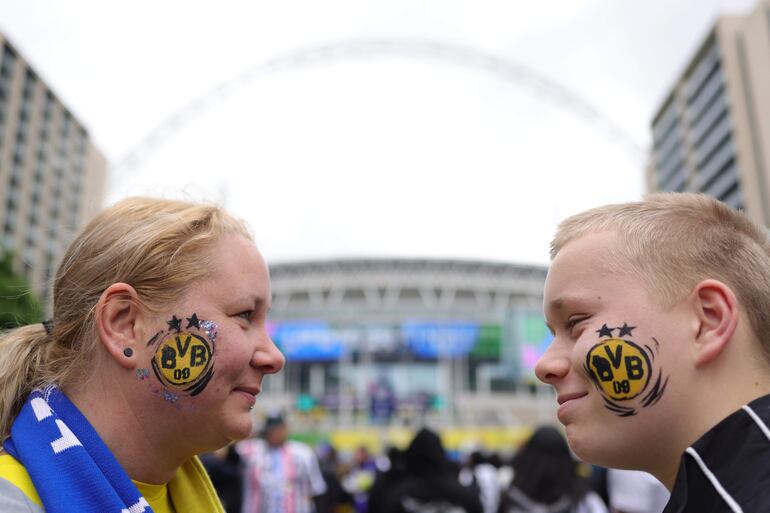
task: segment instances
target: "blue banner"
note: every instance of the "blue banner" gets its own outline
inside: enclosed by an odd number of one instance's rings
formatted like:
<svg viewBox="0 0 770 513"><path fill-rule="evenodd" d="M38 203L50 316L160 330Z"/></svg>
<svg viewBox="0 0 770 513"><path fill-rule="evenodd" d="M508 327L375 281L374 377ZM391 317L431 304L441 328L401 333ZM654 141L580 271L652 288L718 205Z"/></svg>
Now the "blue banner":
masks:
<svg viewBox="0 0 770 513"><path fill-rule="evenodd" d="M326 322L291 322L278 324L273 331L272 337L287 359L292 360L308 360L312 361L327 360L337 360L345 354L345 346L340 336Z"/></svg>
<svg viewBox="0 0 770 513"><path fill-rule="evenodd" d="M408 322L401 325L401 331L404 339L411 350L416 356L426 358L448 358L466 356L474 348L480 332L480 326L475 323L445 322Z"/></svg>

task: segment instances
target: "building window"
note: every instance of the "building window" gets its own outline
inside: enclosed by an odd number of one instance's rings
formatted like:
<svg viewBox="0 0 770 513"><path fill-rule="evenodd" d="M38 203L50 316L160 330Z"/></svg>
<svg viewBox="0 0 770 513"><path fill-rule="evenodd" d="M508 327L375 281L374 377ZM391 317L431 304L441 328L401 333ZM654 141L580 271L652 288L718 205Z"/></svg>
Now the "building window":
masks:
<svg viewBox="0 0 770 513"><path fill-rule="evenodd" d="M12 241L12 236L14 232L14 223L10 219L6 219L4 226L5 244L8 247L12 246L12 243L8 241Z"/></svg>
<svg viewBox="0 0 770 513"><path fill-rule="evenodd" d="M692 137L693 145L697 146L701 143L704 136L720 121L725 117L729 115L728 112L726 97L723 95L719 95L706 110L697 122L692 123L690 128Z"/></svg>
<svg viewBox="0 0 770 513"><path fill-rule="evenodd" d="M734 162L735 152L735 148L731 139L727 138L723 142L707 161L703 162L698 171L698 178L701 184L701 190L709 185L726 167Z"/></svg>
<svg viewBox="0 0 770 513"><path fill-rule="evenodd" d="M62 141L62 146L65 147L66 145L66 141L68 137L70 129L71 119L71 114L65 110L63 114L62 124L61 126L60 133ZM66 148L63 149L66 151Z"/></svg>
<svg viewBox="0 0 770 513"><path fill-rule="evenodd" d="M719 55L715 43L705 53L688 78L685 90L687 98L691 99L698 94L708 80L719 66Z"/></svg>
<svg viewBox="0 0 770 513"><path fill-rule="evenodd" d="M743 200L742 192L740 187L737 182L726 191L720 196L720 200L736 209L743 210L745 207Z"/></svg>
<svg viewBox="0 0 770 513"><path fill-rule="evenodd" d="M13 161L16 166L21 166L24 161L24 153L25 149L23 144L19 141L16 145L14 152L14 156Z"/></svg>
<svg viewBox="0 0 770 513"><path fill-rule="evenodd" d="M36 241L37 237L36 230L29 229L27 234L26 241L26 246L29 248L34 248L35 246Z"/></svg>
<svg viewBox="0 0 770 513"><path fill-rule="evenodd" d="M3 50L2 61L0 64L0 77L6 78L10 76L16 61L16 54L14 50L6 43Z"/></svg>
<svg viewBox="0 0 770 513"><path fill-rule="evenodd" d="M734 162L720 171L707 187L704 187L703 192L719 199L731 193L733 188L738 186L739 182L736 166Z"/></svg>
<svg viewBox="0 0 770 513"><path fill-rule="evenodd" d="M693 149L698 168L702 168L705 164L722 146L725 140L730 139L732 131L731 121L729 117L725 116L702 138L700 144Z"/></svg>
<svg viewBox="0 0 770 513"><path fill-rule="evenodd" d="M719 68L709 79L698 93L688 101L688 113L693 123L697 123L698 120L703 114L707 108L719 94L723 94L724 88L724 79Z"/></svg>
<svg viewBox="0 0 770 513"><path fill-rule="evenodd" d="M19 186L21 181L22 171L21 166L17 165L12 168L9 184L11 189L17 189Z"/></svg>
<svg viewBox="0 0 770 513"><path fill-rule="evenodd" d="M54 103L54 99L53 95L50 91L46 91L45 101L44 106L43 115L45 122L50 122L52 115Z"/></svg>
<svg viewBox="0 0 770 513"><path fill-rule="evenodd" d="M31 198L33 212L39 204L41 199L42 193L42 185L38 182L33 185L32 193Z"/></svg>

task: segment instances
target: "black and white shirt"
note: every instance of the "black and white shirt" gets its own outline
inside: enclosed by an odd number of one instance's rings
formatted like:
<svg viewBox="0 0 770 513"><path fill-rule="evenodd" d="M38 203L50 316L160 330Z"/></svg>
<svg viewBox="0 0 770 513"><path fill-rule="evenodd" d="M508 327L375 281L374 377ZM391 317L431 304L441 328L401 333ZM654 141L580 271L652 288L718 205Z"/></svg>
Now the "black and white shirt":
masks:
<svg viewBox="0 0 770 513"><path fill-rule="evenodd" d="M770 427L770 394L749 403L723 420L687 449L682 458L671 498L663 513L770 513Z"/></svg>

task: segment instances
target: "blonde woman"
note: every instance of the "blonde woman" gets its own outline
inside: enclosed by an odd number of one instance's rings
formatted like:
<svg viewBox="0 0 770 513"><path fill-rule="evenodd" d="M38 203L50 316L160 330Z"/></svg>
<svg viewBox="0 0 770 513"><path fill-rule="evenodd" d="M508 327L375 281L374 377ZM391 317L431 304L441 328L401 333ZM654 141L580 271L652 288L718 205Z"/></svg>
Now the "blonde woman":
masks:
<svg viewBox="0 0 770 513"><path fill-rule="evenodd" d="M131 198L120 202L99 214L69 246L54 281L52 320L0 335L0 485L0 512L182 513L223 511L196 455L252 434L251 411L265 375L280 371L285 361L265 329L271 297L268 269L245 226L216 206L150 198Z"/></svg>

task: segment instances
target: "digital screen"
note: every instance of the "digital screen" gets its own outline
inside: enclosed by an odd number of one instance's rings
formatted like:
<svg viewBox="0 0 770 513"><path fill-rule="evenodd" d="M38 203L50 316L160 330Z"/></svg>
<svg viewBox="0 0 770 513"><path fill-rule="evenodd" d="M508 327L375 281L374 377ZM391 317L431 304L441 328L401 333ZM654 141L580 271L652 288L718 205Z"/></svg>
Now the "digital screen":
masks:
<svg viewBox="0 0 770 513"><path fill-rule="evenodd" d="M523 372L525 376L534 378L534 371L536 363L548 347L553 339L553 336L547 328L542 313L528 312L523 312L520 318L520 359Z"/></svg>
<svg viewBox="0 0 770 513"><path fill-rule="evenodd" d="M342 338L326 322L288 322L275 325L272 329L272 337L287 359L316 361L327 360L337 360L343 356L345 348Z"/></svg>
<svg viewBox="0 0 770 513"><path fill-rule="evenodd" d="M500 359L503 336L502 327L496 324L481 324L473 322L433 321L408 321L401 324L385 325L333 325L327 322L302 320L268 324L268 331L287 359L302 361L329 361L368 353L372 355L401 355L410 354L414 357L424 359L461 358L467 357L487 361L496 361Z"/></svg>
<svg viewBox="0 0 770 513"><path fill-rule="evenodd" d="M480 326L475 323L456 323L450 322L442 323L408 322L403 324L401 329L404 339L411 350L416 356L426 358L448 358L468 355L474 347L480 333Z"/></svg>

